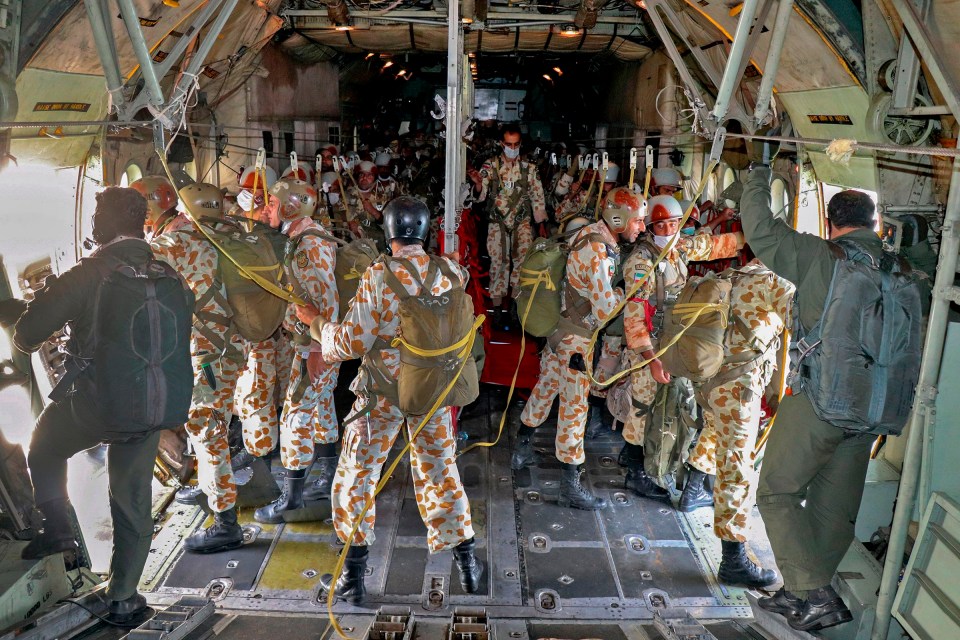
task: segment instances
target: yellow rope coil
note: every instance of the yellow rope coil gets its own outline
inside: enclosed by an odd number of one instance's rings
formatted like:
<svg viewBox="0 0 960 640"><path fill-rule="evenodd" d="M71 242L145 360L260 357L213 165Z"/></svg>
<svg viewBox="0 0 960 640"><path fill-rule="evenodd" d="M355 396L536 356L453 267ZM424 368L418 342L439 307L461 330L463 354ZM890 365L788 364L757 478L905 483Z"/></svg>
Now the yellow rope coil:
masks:
<svg viewBox="0 0 960 640"><path fill-rule="evenodd" d="M396 348L402 345L415 355L422 357L438 357L459 350L456 357L461 358L468 356L472 348L473 336L485 320L485 316L477 316L471 328L464 337L453 344L447 347L436 349L423 349L409 343L401 335L395 338L390 342L391 346Z"/></svg>

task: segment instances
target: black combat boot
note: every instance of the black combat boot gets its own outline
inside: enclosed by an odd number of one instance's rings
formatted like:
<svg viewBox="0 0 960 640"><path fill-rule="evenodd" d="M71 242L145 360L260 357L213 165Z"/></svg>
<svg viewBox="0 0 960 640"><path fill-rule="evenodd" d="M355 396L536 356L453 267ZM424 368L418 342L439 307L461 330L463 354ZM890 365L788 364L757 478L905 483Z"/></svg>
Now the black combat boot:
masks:
<svg viewBox="0 0 960 640"><path fill-rule="evenodd" d="M853 617L850 611L831 585L808 591L807 598L800 612L794 617L788 618L788 622L792 628L804 631L816 631L851 621Z"/></svg>
<svg viewBox="0 0 960 640"><path fill-rule="evenodd" d="M580 480L581 472L578 465L563 463L562 470L560 493L558 504L562 507L571 507L584 510L600 510L606 506L606 501L602 498L593 495L582 485Z"/></svg>
<svg viewBox="0 0 960 640"><path fill-rule="evenodd" d="M220 513L213 513L214 521L211 526L189 536L184 543L184 550L195 553L211 553L229 550L240 547L243 542L243 532L237 521L236 506Z"/></svg>
<svg viewBox="0 0 960 640"><path fill-rule="evenodd" d="M788 619L799 615L804 605L804 600L785 590L782 586L773 596L760 598L757 603L760 608L770 612L782 615Z"/></svg>
<svg viewBox="0 0 960 640"><path fill-rule="evenodd" d="M326 457L316 459L316 466L319 470L319 474L316 480L303 490L303 499L312 501L317 500L327 500L331 499L331 495L334 477L335 477L339 459L336 457Z"/></svg>
<svg viewBox="0 0 960 640"><path fill-rule="evenodd" d="M176 492L175 497L175 501L178 503L188 505L198 505L200 498L203 494L202 489L198 486L188 486L183 487Z"/></svg>
<svg viewBox="0 0 960 640"><path fill-rule="evenodd" d="M647 475L644 468L644 454L642 445L626 443L621 454L625 459L627 470L624 487L642 497L660 501L671 505L669 491L660 486Z"/></svg>
<svg viewBox="0 0 960 640"><path fill-rule="evenodd" d="M71 522L70 513L71 509L69 500L64 498L47 501L37 506L37 510L42 514L43 520L37 534L21 552L21 558L25 560L37 560L57 553L74 550L78 547Z"/></svg>
<svg viewBox="0 0 960 640"><path fill-rule="evenodd" d="M521 424L518 432L511 459L511 470L518 470L537 463L538 457L533 447L532 438L535 428Z"/></svg>
<svg viewBox="0 0 960 640"><path fill-rule="evenodd" d="M605 419L603 407L598 405L591 405L589 409L588 418L585 430L585 439L591 440L600 437L610 429Z"/></svg>
<svg viewBox="0 0 960 640"><path fill-rule="evenodd" d="M741 586L751 589L759 589L768 587L777 582L778 576L776 571L759 567L747 556L745 543L734 541L721 540L722 552L722 559L718 571L718 578L721 583L733 586Z"/></svg>
<svg viewBox="0 0 960 640"><path fill-rule="evenodd" d="M136 624L141 623L140 618L145 617L149 608L145 597L139 593L135 593L134 595L122 600L107 600L108 609L107 620L112 624L124 626L131 623Z"/></svg>
<svg viewBox="0 0 960 640"><path fill-rule="evenodd" d="M709 491L705 486L708 475L698 469L690 467L688 471L687 480L680 499L678 508L680 512L688 513L702 507L712 506L714 503L712 491Z"/></svg>
<svg viewBox="0 0 960 640"><path fill-rule="evenodd" d="M368 547L351 545L344 563L343 570L340 576L334 585L334 578L332 574L324 574L319 581L324 591L328 592L333 584L336 597L341 598L352 604L360 604L365 599L366 591L364 580L368 556Z"/></svg>
<svg viewBox="0 0 960 640"><path fill-rule="evenodd" d="M476 558L475 553L476 543L473 537L458 544L453 550L454 555L460 575L460 583L463 590L467 593L474 593L478 590L481 577L483 573L484 567L481 561Z"/></svg>
<svg viewBox="0 0 960 640"><path fill-rule="evenodd" d="M283 513L304 508L303 493L307 469L299 469L297 470L285 470L283 480L283 488L279 497L271 503L257 509L254 514L254 519L258 522L268 524L281 524L284 520Z"/></svg>

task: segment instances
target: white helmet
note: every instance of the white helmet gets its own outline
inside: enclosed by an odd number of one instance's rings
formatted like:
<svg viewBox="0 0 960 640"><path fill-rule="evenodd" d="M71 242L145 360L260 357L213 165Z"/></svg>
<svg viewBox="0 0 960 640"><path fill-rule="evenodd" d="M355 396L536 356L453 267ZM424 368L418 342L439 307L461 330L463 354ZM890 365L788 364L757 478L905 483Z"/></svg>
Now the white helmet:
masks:
<svg viewBox="0 0 960 640"><path fill-rule="evenodd" d="M376 169L376 165L370 161L362 161L356 166L356 171L360 173L374 173Z"/></svg>
<svg viewBox="0 0 960 640"><path fill-rule="evenodd" d="M281 179L289 178L303 181L312 184L315 178L315 169L307 163L303 161L298 161L298 165L295 169L293 166L288 166L285 171L281 174Z"/></svg>
<svg viewBox="0 0 960 640"><path fill-rule="evenodd" d="M609 162L608 167L605 173L604 180L602 180L606 183L615 183L618 181L620 170L619 166L613 162Z"/></svg>
<svg viewBox="0 0 960 640"><path fill-rule="evenodd" d="M676 188L678 191L681 187L681 175L676 169L668 167L662 168L653 168L651 176L653 183L658 187L668 186Z"/></svg>
<svg viewBox="0 0 960 640"><path fill-rule="evenodd" d="M254 167L251 166L244 169L238 181L239 188L248 190L253 189L255 180ZM277 173L269 166L264 166L264 172L267 184L264 186L262 183L262 178L256 178L257 188L266 190L273 186L277 179Z"/></svg>
<svg viewBox="0 0 960 640"><path fill-rule="evenodd" d="M338 181L339 177L335 172L324 172L320 178L320 189L325 192L330 190L331 187Z"/></svg>
<svg viewBox="0 0 960 640"><path fill-rule="evenodd" d="M375 164L378 167L385 167L390 165L392 159L391 154L387 151L381 151L376 155Z"/></svg>

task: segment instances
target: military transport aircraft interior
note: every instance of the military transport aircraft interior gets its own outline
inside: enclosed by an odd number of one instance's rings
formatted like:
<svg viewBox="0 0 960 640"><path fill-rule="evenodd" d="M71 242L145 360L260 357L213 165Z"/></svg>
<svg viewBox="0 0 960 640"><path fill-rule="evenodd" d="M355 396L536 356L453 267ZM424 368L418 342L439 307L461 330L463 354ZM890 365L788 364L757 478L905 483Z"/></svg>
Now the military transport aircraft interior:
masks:
<svg viewBox="0 0 960 640"><path fill-rule="evenodd" d="M186 640L288 638L379 640L946 640L960 637L960 318L957 260L960 253L960 1L905 0L0 0L0 640Z"/></svg>

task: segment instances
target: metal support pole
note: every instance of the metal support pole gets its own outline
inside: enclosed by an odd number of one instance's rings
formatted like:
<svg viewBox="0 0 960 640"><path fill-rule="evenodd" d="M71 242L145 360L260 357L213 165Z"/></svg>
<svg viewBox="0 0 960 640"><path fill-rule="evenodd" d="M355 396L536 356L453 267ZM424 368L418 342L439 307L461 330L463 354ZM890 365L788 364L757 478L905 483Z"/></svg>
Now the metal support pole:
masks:
<svg viewBox="0 0 960 640"><path fill-rule="evenodd" d="M236 5L238 0L225 0L218 15L211 25L198 49L191 58L172 95L174 95L185 87L186 83L192 82L192 76L196 76L231 15Z"/></svg>
<svg viewBox="0 0 960 640"><path fill-rule="evenodd" d="M108 16L108 8L105 0L85 0L85 6L92 31L96 48L103 68L108 90L112 97L114 108L118 108L122 103L122 93L123 81L120 74L114 36Z"/></svg>
<svg viewBox="0 0 960 640"><path fill-rule="evenodd" d="M786 36L790 18L793 8L793 0L779 0L778 8L772 33L754 113L754 120L758 127L764 122L771 106L771 98L775 80Z"/></svg>
<svg viewBox="0 0 960 640"><path fill-rule="evenodd" d="M913 5L908 0L891 0L891 3L903 22L904 28L921 58L924 62L955 117L960 117L960 91L953 81L950 71L951 67L943 60L937 47L930 37L921 15Z"/></svg>
<svg viewBox="0 0 960 640"><path fill-rule="evenodd" d="M452 252L458 249L456 236L457 222L460 212L460 187L462 182L460 158L460 136L461 116L460 93L460 68L463 45L463 33L459 12L459 2L448 2L447 77L446 120L446 158L444 224L444 248L446 252Z"/></svg>
<svg viewBox="0 0 960 640"><path fill-rule="evenodd" d="M896 594L905 544L913 512L922 458L924 427L928 412L933 411L949 313L949 300L960 252L960 158L954 158L939 258L915 404L911 419L895 512L880 588L871 640L886 640L892 616L892 606Z"/></svg>
<svg viewBox="0 0 960 640"><path fill-rule="evenodd" d="M736 83L752 25L758 9L759 0L746 0L739 18L734 38L720 85L717 92L717 96L712 114L715 121L722 124L726 118L731 98L736 87Z"/></svg>
<svg viewBox="0 0 960 640"><path fill-rule="evenodd" d="M152 57L140 27L136 9L133 5L132 0L117 0L121 15L134 51L141 68L141 73L145 84L144 89L147 93L149 103L155 106L163 105L163 94L153 64Z"/></svg>

